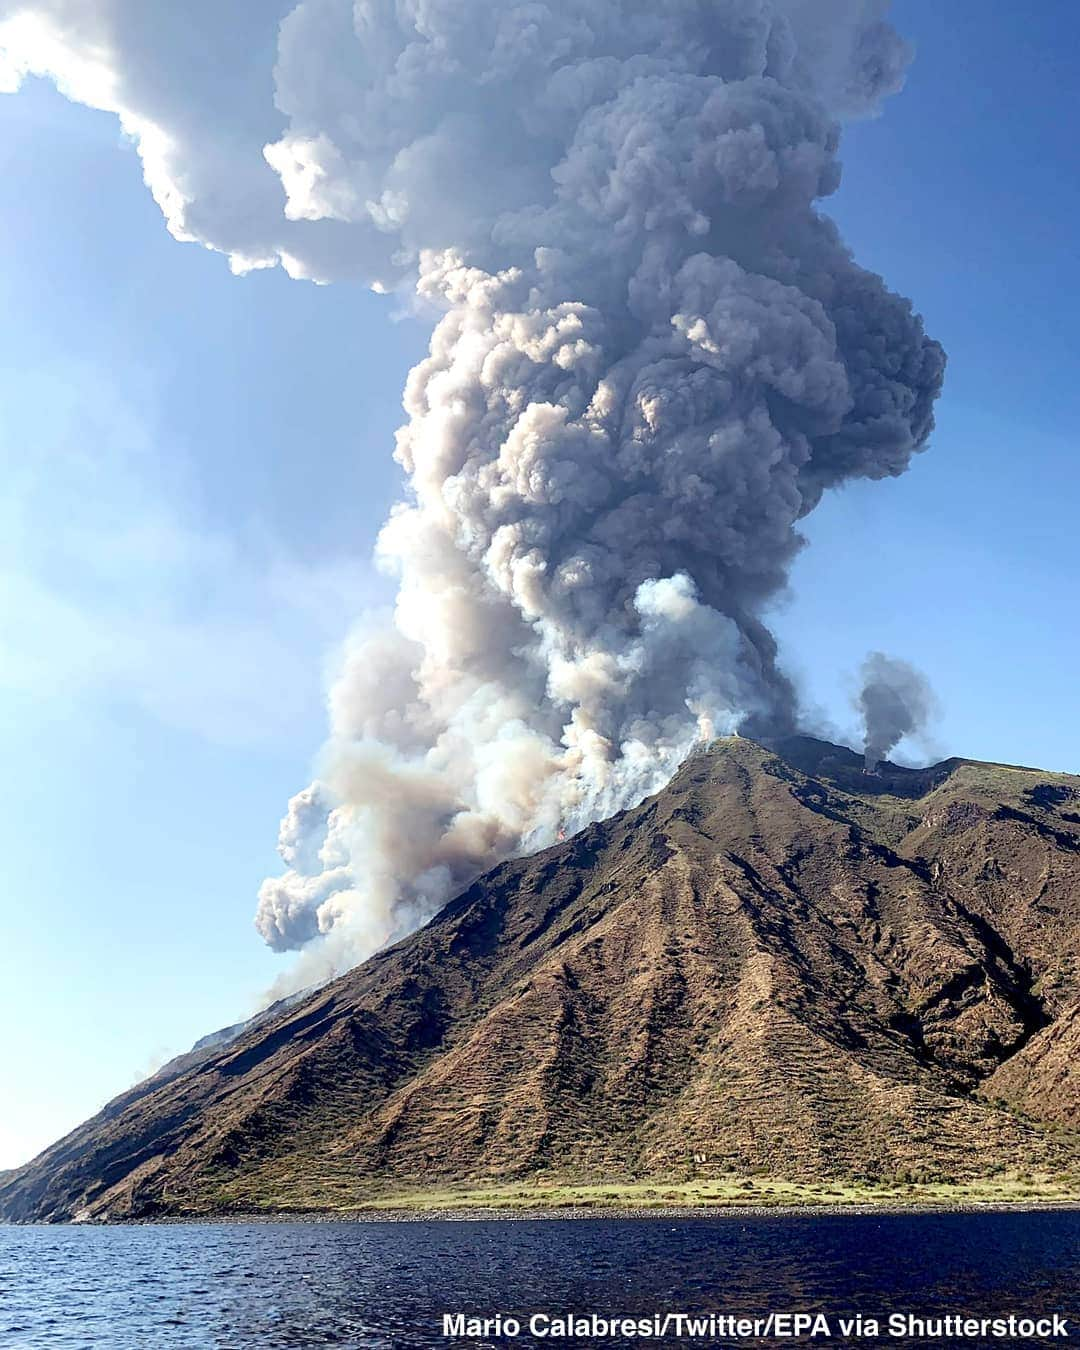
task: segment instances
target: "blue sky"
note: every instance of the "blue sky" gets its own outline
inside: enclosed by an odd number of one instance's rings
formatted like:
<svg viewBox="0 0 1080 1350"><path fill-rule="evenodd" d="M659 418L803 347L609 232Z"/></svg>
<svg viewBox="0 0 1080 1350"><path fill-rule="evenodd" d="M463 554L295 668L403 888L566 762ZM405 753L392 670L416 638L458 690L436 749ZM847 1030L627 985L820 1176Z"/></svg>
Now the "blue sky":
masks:
<svg viewBox="0 0 1080 1350"><path fill-rule="evenodd" d="M424 349L426 335L415 322L392 322L393 303L357 286L315 287L269 271L234 278L220 257L170 239L114 118L70 104L44 82L0 101L0 296L8 321L0 338L0 446L5 478L3 537L0 808L8 830L0 880L5 918L0 960L0 1016L11 1030L0 1065L0 1166L17 1163L195 1036L247 1014L280 967L250 926L261 876L277 871L276 827L288 797L306 782L326 725L322 705L325 665L355 610L388 594L366 562L371 542L399 481L389 454L406 370Z"/></svg>
<svg viewBox="0 0 1080 1350"><path fill-rule="evenodd" d="M267 270L235 278L220 256L170 238L114 117L69 103L47 84L34 80L0 103L0 297L8 321L0 338L0 446L5 478L0 539L0 702L4 939L0 952L0 1014L8 1031L0 1064L0 1168L22 1161L170 1053L249 1011L280 967L250 927L256 887L276 866L275 829L287 798L306 782L326 725L321 700L334 649L353 614L388 597L367 556L400 480L390 455L405 373L425 348L424 328L357 284L316 287ZM925 669L942 703L931 750L1080 771L1080 731L1071 715L1080 645L1075 626L1077 354L1077 92L1070 62L1079 23L1068 6L945 6L909 0L894 15L919 52L906 89L880 119L848 130L844 185L833 208L859 259L913 299L951 358L933 445L902 480L850 486L820 506L775 625L808 698L841 732L849 728L852 675L867 650L880 647Z"/></svg>
<svg viewBox="0 0 1080 1350"><path fill-rule="evenodd" d="M1080 641L1074 617L1077 573L1074 539L1080 496L1077 441L1080 343L1075 307L1080 281L1075 235L1080 193L1074 130L1080 118L1080 95L1071 68L1077 33L1076 11L1055 2L1017 7L946 6L915 2L895 6L894 19L918 49L906 88L879 120L850 128L844 141L844 184L833 208L858 259L913 299L950 358L932 446L901 480L851 485L825 502L806 525L811 544L792 575L792 601L776 625L792 665L803 672L811 701L842 710L844 674L870 646L903 656L928 672L943 708L933 740L940 751L1080 772L1080 730L1073 715Z"/></svg>

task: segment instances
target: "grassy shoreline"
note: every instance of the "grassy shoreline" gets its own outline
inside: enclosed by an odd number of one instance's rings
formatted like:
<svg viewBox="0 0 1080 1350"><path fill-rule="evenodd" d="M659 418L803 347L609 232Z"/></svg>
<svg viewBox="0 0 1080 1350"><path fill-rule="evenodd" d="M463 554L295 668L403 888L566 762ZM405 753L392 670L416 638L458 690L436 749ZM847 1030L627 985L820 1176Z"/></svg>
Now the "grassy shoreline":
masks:
<svg viewBox="0 0 1080 1350"><path fill-rule="evenodd" d="M1080 1199L1069 1201L888 1205L883 1204L665 1207L649 1208L572 1206L528 1209L470 1208L407 1209L402 1207L386 1209L372 1208L338 1212L318 1211L301 1212L267 1211L238 1214L175 1215L156 1219L122 1220L115 1222L160 1225L178 1224L365 1223L497 1222L618 1220L623 1221L726 1219L736 1220L801 1217L812 1218L850 1215L869 1218L900 1214L910 1215L1075 1212L1080 1210Z"/></svg>
<svg viewBox="0 0 1080 1350"><path fill-rule="evenodd" d="M350 1197L333 1204L325 1197L279 1195L262 1200L223 1193L215 1204L197 1212L182 1211L135 1222L269 1222L488 1220L594 1218L675 1218L957 1212L1023 1212L1053 1209L1080 1210L1080 1185L1072 1178L998 1176L971 1182L877 1183L842 1181L818 1183L784 1181L766 1177L718 1179L712 1181L564 1184L528 1184L433 1188Z"/></svg>

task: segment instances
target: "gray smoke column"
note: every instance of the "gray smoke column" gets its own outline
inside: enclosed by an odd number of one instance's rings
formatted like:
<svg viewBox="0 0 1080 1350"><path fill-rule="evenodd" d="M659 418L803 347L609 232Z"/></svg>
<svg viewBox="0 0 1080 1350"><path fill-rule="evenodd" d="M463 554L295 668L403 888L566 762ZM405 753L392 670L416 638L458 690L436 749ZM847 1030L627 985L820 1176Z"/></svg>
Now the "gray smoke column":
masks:
<svg viewBox="0 0 1080 1350"><path fill-rule="evenodd" d="M301 6L283 25L277 77L291 129L265 153L282 178L293 217L375 227L397 242L401 267L416 259L419 298L441 312L428 357L410 376L397 452L410 489L379 537L378 556L400 586L392 624L358 632L332 696L332 734L318 783L293 801L281 835L287 873L264 884L256 923L272 947L316 946L331 964L344 965L421 920L483 868L627 805L663 784L696 741L741 726L784 729L796 712L762 616L802 542L796 526L832 485L901 473L929 433L944 360L907 303L858 265L815 203L838 185L838 116L868 112L900 84L907 53L875 4L590 0L513 7L431 0L418 3Z"/></svg>
<svg viewBox="0 0 1080 1350"><path fill-rule="evenodd" d="M934 696L924 675L908 663L879 652L871 652L861 667L862 685L857 702L864 721L865 735L865 762L868 770L873 770L905 736L923 729L935 706Z"/></svg>
<svg viewBox="0 0 1080 1350"><path fill-rule="evenodd" d="M332 697L333 731L318 784L293 802L281 836L288 872L263 886L257 923L270 945L293 948L318 939L339 964L419 921L481 869L629 804L662 785L697 740L739 727L785 730L797 713L762 616L802 543L796 525L835 484L902 473L929 433L945 362L907 302L858 265L816 203L837 187L839 117L869 113L900 84L908 53L875 4L593 0L512 7L429 2L364 6L332 30L306 5L284 25L277 76L293 126L266 154L281 175L293 216L379 225L419 267L419 297L442 312L427 359L410 375L397 453L410 489L382 532L377 553L400 585L393 625L358 633ZM314 62L327 78L304 85L297 68Z"/></svg>
<svg viewBox="0 0 1080 1350"><path fill-rule="evenodd" d="M887 22L885 0L618 0L329 0L226 6L198 1L199 43L188 7L162 7L163 35L146 22L145 0L0 0L0 78L12 87L26 70L50 70L75 97L117 111L143 157L147 181L176 235L226 251L235 270L281 264L295 277L362 277L385 288L416 282L419 303L439 316L427 358L410 374L396 453L408 486L378 539L377 557L399 585L393 618L360 623L330 698L332 727L317 781L291 801L279 838L286 871L261 887L256 926L275 949L315 946L293 979L299 985L356 960L424 918L481 869L631 803L663 784L696 741L740 727L780 733L795 721L794 699L763 617L803 542L797 527L831 486L902 474L929 434L945 358L907 301L859 266L818 204L838 187L840 122L873 113L902 83L909 51ZM273 78L275 114L250 63L282 10Z"/></svg>

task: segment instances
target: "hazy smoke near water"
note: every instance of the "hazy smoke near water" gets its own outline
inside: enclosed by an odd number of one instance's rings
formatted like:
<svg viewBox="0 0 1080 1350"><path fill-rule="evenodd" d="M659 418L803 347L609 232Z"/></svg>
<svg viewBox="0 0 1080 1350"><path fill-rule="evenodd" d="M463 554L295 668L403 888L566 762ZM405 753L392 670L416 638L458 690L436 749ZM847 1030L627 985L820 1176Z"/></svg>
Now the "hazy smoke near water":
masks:
<svg viewBox="0 0 1080 1350"><path fill-rule="evenodd" d="M935 706L934 696L925 677L910 664L874 651L868 655L861 668L862 685L857 701L865 726L865 762L868 770L873 770L905 736L923 729Z"/></svg>
<svg viewBox="0 0 1080 1350"><path fill-rule="evenodd" d="M739 727L784 731L797 713L763 617L802 542L796 528L830 486L901 474L929 434L945 358L907 302L858 265L816 202L837 188L839 120L867 115L901 85L909 53L875 0L580 0L491 5L487 0L304 0L283 17L273 88L286 130L263 134L253 77L214 89L215 143L198 100L170 100L168 81L127 83L102 56L143 30L115 22L122 0L96 6L112 18L100 33L59 0L40 4L68 45L26 45L20 67L57 69L74 49L65 78L79 98L116 109L139 144L149 181L174 233L226 251L236 269L282 263L292 275L328 280L359 275L388 287L414 276L421 302L442 311L427 358L410 375L396 453L409 485L378 539L377 556L400 586L393 619L359 626L330 699L332 726L318 781L293 798L280 832L284 874L262 885L256 926L278 950L316 944L296 979L352 962L414 925L483 868L634 802L666 781L696 740ZM154 59L185 60L179 41Z"/></svg>

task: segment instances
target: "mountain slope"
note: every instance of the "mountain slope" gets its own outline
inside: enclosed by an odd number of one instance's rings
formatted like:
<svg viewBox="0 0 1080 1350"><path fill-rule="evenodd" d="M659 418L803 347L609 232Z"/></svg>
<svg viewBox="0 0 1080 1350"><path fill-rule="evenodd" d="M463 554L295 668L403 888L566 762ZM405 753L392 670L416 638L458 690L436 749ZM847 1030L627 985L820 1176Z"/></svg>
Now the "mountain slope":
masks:
<svg viewBox="0 0 1080 1350"><path fill-rule="evenodd" d="M224 1208L332 1206L420 1184L524 1177L622 1179L758 1171L789 1178L918 1175L972 1177L1010 1166L1056 1172L1078 1165L1077 1044L1080 1033L1080 778L952 759L925 771L888 766L869 777L853 753L802 737L770 747L731 738L692 758L657 797L534 857L505 863L480 879L416 934L169 1076L140 1085L0 1185L0 1216L15 1219L217 1211Z"/></svg>

